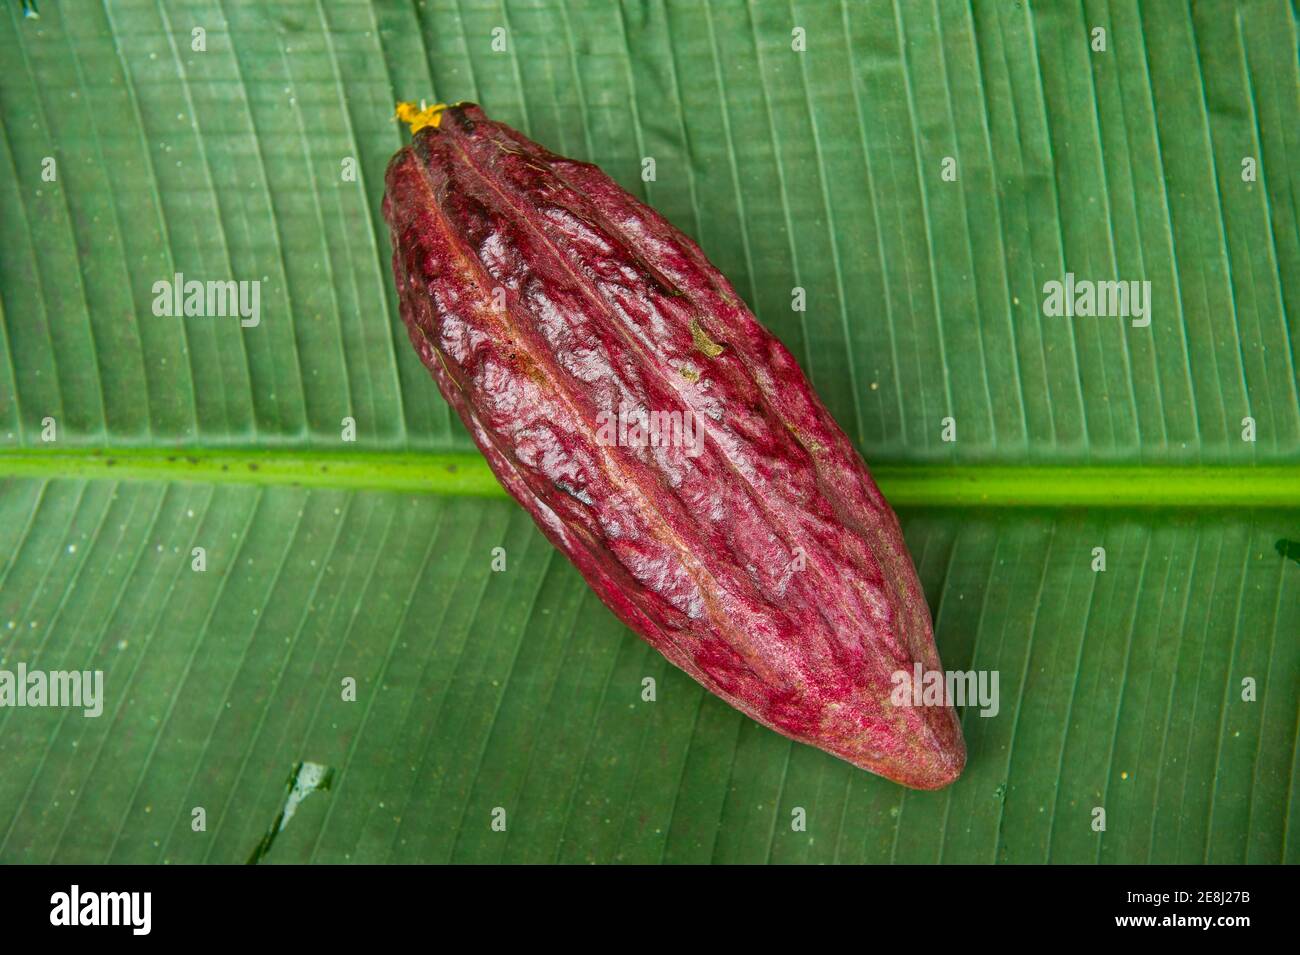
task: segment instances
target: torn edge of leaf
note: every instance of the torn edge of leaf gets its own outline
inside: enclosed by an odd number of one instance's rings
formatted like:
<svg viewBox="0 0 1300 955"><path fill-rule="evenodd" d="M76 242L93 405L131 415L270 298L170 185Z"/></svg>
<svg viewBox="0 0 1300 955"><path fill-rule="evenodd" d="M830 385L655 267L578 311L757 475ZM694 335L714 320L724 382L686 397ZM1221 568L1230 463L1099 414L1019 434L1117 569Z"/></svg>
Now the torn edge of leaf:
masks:
<svg viewBox="0 0 1300 955"><path fill-rule="evenodd" d="M328 791L333 783L334 769L319 763L300 761L293 768L286 784L286 793L279 812L265 835L254 850L248 861L249 865L259 863L269 851L279 833L283 831L301 803L311 794L318 791Z"/></svg>
<svg viewBox="0 0 1300 955"><path fill-rule="evenodd" d="M427 107L422 103L418 105L408 102L397 102L395 110L395 117L409 126L412 135L425 127L439 128L441 118L441 113L448 108L448 104L440 103Z"/></svg>

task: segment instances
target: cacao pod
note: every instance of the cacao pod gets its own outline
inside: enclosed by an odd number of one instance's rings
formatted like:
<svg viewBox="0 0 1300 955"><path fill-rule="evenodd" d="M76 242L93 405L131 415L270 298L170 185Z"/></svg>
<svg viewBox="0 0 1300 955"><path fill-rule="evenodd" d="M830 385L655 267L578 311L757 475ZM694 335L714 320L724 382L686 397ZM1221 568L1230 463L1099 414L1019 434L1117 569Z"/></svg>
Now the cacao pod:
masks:
<svg viewBox="0 0 1300 955"><path fill-rule="evenodd" d="M590 164L557 156L468 103L422 111L399 107L415 135L387 167L383 213L390 228L401 315L420 357L503 484L621 620L703 686L766 727L907 786L933 790L956 780L966 761L960 725L950 704L913 706L914 671L941 672L927 605L894 515L850 441L833 420L787 349L765 330L696 244Z"/></svg>

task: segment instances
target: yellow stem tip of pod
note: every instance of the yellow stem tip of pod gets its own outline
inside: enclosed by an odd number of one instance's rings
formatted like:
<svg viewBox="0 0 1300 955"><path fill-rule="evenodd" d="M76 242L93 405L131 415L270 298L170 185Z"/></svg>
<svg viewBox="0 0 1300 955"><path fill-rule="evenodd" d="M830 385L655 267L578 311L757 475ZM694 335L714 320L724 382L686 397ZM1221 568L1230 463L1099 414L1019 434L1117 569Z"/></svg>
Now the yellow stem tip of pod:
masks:
<svg viewBox="0 0 1300 955"><path fill-rule="evenodd" d="M441 103L422 108L416 104L408 102L399 102L396 106L396 118L408 125L413 135L423 128L428 127L438 128L442 112L448 108L448 104Z"/></svg>

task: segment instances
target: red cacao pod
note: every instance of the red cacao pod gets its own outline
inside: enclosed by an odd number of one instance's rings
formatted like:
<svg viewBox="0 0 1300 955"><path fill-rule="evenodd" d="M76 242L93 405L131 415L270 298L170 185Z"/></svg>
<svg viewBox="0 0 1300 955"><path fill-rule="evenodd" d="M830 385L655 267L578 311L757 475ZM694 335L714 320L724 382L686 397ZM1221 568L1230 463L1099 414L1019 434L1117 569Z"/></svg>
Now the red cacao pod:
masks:
<svg viewBox="0 0 1300 955"><path fill-rule="evenodd" d="M894 514L847 437L835 423L786 348L765 330L696 244L590 164L557 156L468 103L404 114L416 135L388 165L383 211L389 226L402 317L417 351L500 480L620 619L704 687L765 726L907 786L932 790L956 780L965 762L964 741L951 705L921 706L895 702L901 674L941 671L928 609ZM676 442L644 426L655 417L683 426Z"/></svg>

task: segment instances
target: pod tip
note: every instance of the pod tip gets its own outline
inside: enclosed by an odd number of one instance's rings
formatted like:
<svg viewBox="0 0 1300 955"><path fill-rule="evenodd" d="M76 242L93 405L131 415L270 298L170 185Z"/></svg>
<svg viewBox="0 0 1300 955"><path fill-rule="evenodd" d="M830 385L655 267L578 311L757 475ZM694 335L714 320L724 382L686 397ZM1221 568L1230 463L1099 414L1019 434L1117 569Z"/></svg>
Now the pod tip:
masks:
<svg viewBox="0 0 1300 955"><path fill-rule="evenodd" d="M440 124L442 112L448 108L448 104L441 103L426 107L423 103L418 105L410 102L399 102L396 106L395 116L399 120L407 124L413 135L426 127L437 128Z"/></svg>

